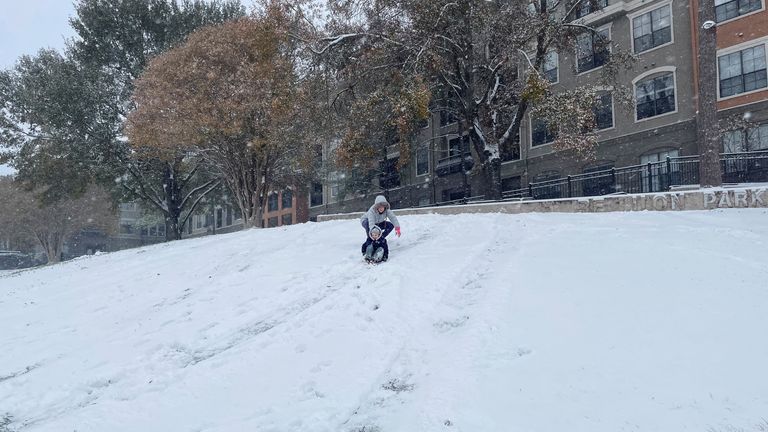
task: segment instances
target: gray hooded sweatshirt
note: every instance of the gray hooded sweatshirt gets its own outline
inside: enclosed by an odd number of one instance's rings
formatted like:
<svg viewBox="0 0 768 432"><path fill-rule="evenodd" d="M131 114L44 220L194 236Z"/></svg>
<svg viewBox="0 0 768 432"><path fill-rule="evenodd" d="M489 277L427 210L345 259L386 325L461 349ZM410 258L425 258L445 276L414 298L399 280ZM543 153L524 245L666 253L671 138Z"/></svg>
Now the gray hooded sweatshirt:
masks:
<svg viewBox="0 0 768 432"><path fill-rule="evenodd" d="M390 206L386 199L383 195L378 195L375 199L374 205L372 205L368 211L361 217L361 221L368 219L370 228L388 219L392 222L395 227L400 227L399 223L395 214L391 211ZM380 214L376 208L381 203L385 204L386 210Z"/></svg>

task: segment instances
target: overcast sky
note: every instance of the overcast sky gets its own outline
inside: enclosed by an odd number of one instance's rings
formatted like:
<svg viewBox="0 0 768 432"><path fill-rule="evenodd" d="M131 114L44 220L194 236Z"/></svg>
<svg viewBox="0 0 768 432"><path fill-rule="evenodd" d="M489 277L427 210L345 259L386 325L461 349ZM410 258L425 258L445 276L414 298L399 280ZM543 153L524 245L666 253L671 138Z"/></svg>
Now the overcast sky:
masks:
<svg viewBox="0 0 768 432"><path fill-rule="evenodd" d="M73 0L0 0L0 55L0 68L6 69L13 66L17 58L25 54L35 54L39 49L47 47L62 51L65 38L72 37L74 32L69 25L68 18L74 14Z"/></svg>
<svg viewBox="0 0 768 432"><path fill-rule="evenodd" d="M69 25L68 18L74 14L73 0L0 0L0 69L12 68L18 57L27 54L34 55L40 48L52 48L61 51L64 47L65 39L73 36L74 32ZM0 175L5 175L13 172L8 167L0 165Z"/></svg>

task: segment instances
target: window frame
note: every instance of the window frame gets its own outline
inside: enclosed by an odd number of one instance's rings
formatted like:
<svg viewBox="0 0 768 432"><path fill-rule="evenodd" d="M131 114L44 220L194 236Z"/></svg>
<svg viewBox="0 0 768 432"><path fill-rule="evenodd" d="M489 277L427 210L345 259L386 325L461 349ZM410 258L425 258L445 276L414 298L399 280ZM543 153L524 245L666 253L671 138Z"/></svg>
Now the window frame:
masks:
<svg viewBox="0 0 768 432"><path fill-rule="evenodd" d="M715 2L715 20L718 25L724 24L741 18L761 12L765 10L766 5L765 0L758 0L760 4L758 8L742 14L737 15L733 17L724 19L725 20L719 21L717 19L717 13L718 7L722 6L729 3L736 2L740 3L745 0L731 0L726 2L719 5ZM740 10L741 8L737 8Z"/></svg>
<svg viewBox="0 0 768 432"><path fill-rule="evenodd" d="M281 192L280 202L281 208L282 209L288 209L293 208L293 191L290 189L286 189ZM287 205L286 204L286 197L288 198Z"/></svg>
<svg viewBox="0 0 768 432"><path fill-rule="evenodd" d="M597 3L598 8L594 10L591 10L591 2L588 0L583 0L584 2L579 8L574 9L574 20L583 18L596 12L603 10L609 6L609 0L596 0L595 3ZM584 4L588 6L590 10L582 14L584 8Z"/></svg>
<svg viewBox="0 0 768 432"><path fill-rule="evenodd" d="M559 63L559 53L555 50L549 50L546 54L545 60L542 65L542 76L551 84L559 84L559 70L560 72ZM550 54L555 56L554 62L555 66L551 69L546 69L547 64L550 58ZM554 71L554 81L550 80L550 78L547 74L552 71Z"/></svg>
<svg viewBox="0 0 768 432"><path fill-rule="evenodd" d="M732 99L759 92L768 90L768 84L766 87L762 87L747 91L726 96L722 96L721 91L721 74L720 61L721 57L729 56L743 51L749 49L757 48L762 46L764 57L766 64L766 73L768 77L768 37L763 37L730 47L718 51L716 56L717 60L716 74L717 78L717 101ZM744 77L743 68L743 56L740 55L742 72L740 76Z"/></svg>
<svg viewBox="0 0 768 432"><path fill-rule="evenodd" d="M725 132L722 137L723 151L725 153L738 153L758 151L768 151L768 122L758 124L753 127L729 131ZM741 149L737 151L727 151L725 142L726 134L738 134ZM763 148L751 148L751 142L750 138L756 131L760 136L764 133L766 138L763 139L767 145Z"/></svg>
<svg viewBox="0 0 768 432"><path fill-rule="evenodd" d="M272 192L268 194L267 207L267 212L274 212L279 210L279 206L278 193L276 192ZM274 202L274 207L273 205Z"/></svg>
<svg viewBox="0 0 768 432"><path fill-rule="evenodd" d="M324 193L324 185L319 182L312 182L310 187L310 191L308 199L309 199L309 203L311 208L318 207L324 205L325 198ZM317 199L316 199L319 195L319 203Z"/></svg>
<svg viewBox="0 0 768 432"><path fill-rule="evenodd" d="M679 103L676 67L672 66L665 66L648 71L633 79L632 84L635 99L634 110L634 123L642 122L678 113L679 107ZM651 79L654 79L672 73L672 79L674 94L674 109L671 111L639 119L638 116L638 112L637 87L638 83ZM654 94L656 91L654 88Z"/></svg>
<svg viewBox="0 0 768 432"><path fill-rule="evenodd" d="M546 122L530 115L529 119L530 133L529 132L530 145L530 149L539 148L553 144L557 138L556 134L550 132ZM542 121L548 133L545 133L545 137L550 134L552 135L552 139L550 141L546 141L540 144L534 144L534 122L539 122L537 121Z"/></svg>
<svg viewBox="0 0 768 432"><path fill-rule="evenodd" d="M615 118L615 99L611 90L605 90L598 93L598 97L601 98L606 96L610 97L610 100L611 126L604 128L599 128L598 121L598 115L597 111L598 107L596 103L594 110L595 120L595 127L594 131L599 132L603 132L615 129L616 125Z"/></svg>
<svg viewBox="0 0 768 432"><path fill-rule="evenodd" d="M636 55L644 54L652 51L675 43L674 26L674 14L671 1L653 5L633 13L627 15L630 22L629 29L630 34L629 37L631 45L631 52ZM634 28L635 19L647 14L652 14L653 11L660 9L668 6L670 13L670 23L669 27L670 31L670 39L669 41L642 51L638 52L635 42ZM654 31L652 26L651 30L651 34L652 36ZM651 21L651 26L653 22Z"/></svg>
<svg viewBox="0 0 768 432"><path fill-rule="evenodd" d="M416 177L420 177L424 176L429 175L430 171L430 167L429 146L427 145L422 145L417 148L415 158L415 167ZM421 162L419 156L420 154L424 154L426 157L426 171L420 173L419 167Z"/></svg>
<svg viewBox="0 0 768 432"><path fill-rule="evenodd" d="M590 31L582 33L577 37L575 53L575 66L576 76L580 76L600 69L610 60L611 48L610 44L612 40L611 23L594 29L596 31L594 32ZM581 70L580 62L581 56L580 57L579 37L583 35L587 35L591 36L590 42L591 46L593 63L594 63L594 59L597 54L595 50L595 32L601 33L604 31L607 33L606 39L608 43L605 50L607 55L603 63L598 66L594 66L589 69Z"/></svg>

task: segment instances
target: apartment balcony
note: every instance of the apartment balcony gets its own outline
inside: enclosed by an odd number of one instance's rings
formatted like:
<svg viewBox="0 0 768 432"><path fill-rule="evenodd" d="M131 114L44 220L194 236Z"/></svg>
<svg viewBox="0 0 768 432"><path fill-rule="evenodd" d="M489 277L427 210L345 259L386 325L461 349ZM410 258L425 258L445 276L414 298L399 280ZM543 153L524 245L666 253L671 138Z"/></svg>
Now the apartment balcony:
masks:
<svg viewBox="0 0 768 432"><path fill-rule="evenodd" d="M464 171L469 171L472 167L474 162L470 153L465 153L463 156L457 155L447 157L438 160L435 169L435 173L439 176L444 176Z"/></svg>

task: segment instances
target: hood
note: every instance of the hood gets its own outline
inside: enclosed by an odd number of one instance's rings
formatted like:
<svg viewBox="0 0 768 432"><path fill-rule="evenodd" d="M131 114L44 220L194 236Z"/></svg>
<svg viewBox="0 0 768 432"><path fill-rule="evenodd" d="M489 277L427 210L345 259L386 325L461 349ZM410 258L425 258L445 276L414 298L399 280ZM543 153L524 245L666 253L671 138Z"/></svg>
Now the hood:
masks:
<svg viewBox="0 0 768 432"><path fill-rule="evenodd" d="M374 206L378 206L378 205L383 203L386 207L388 210L390 207L390 206L386 199L383 195L377 195L375 199Z"/></svg>

